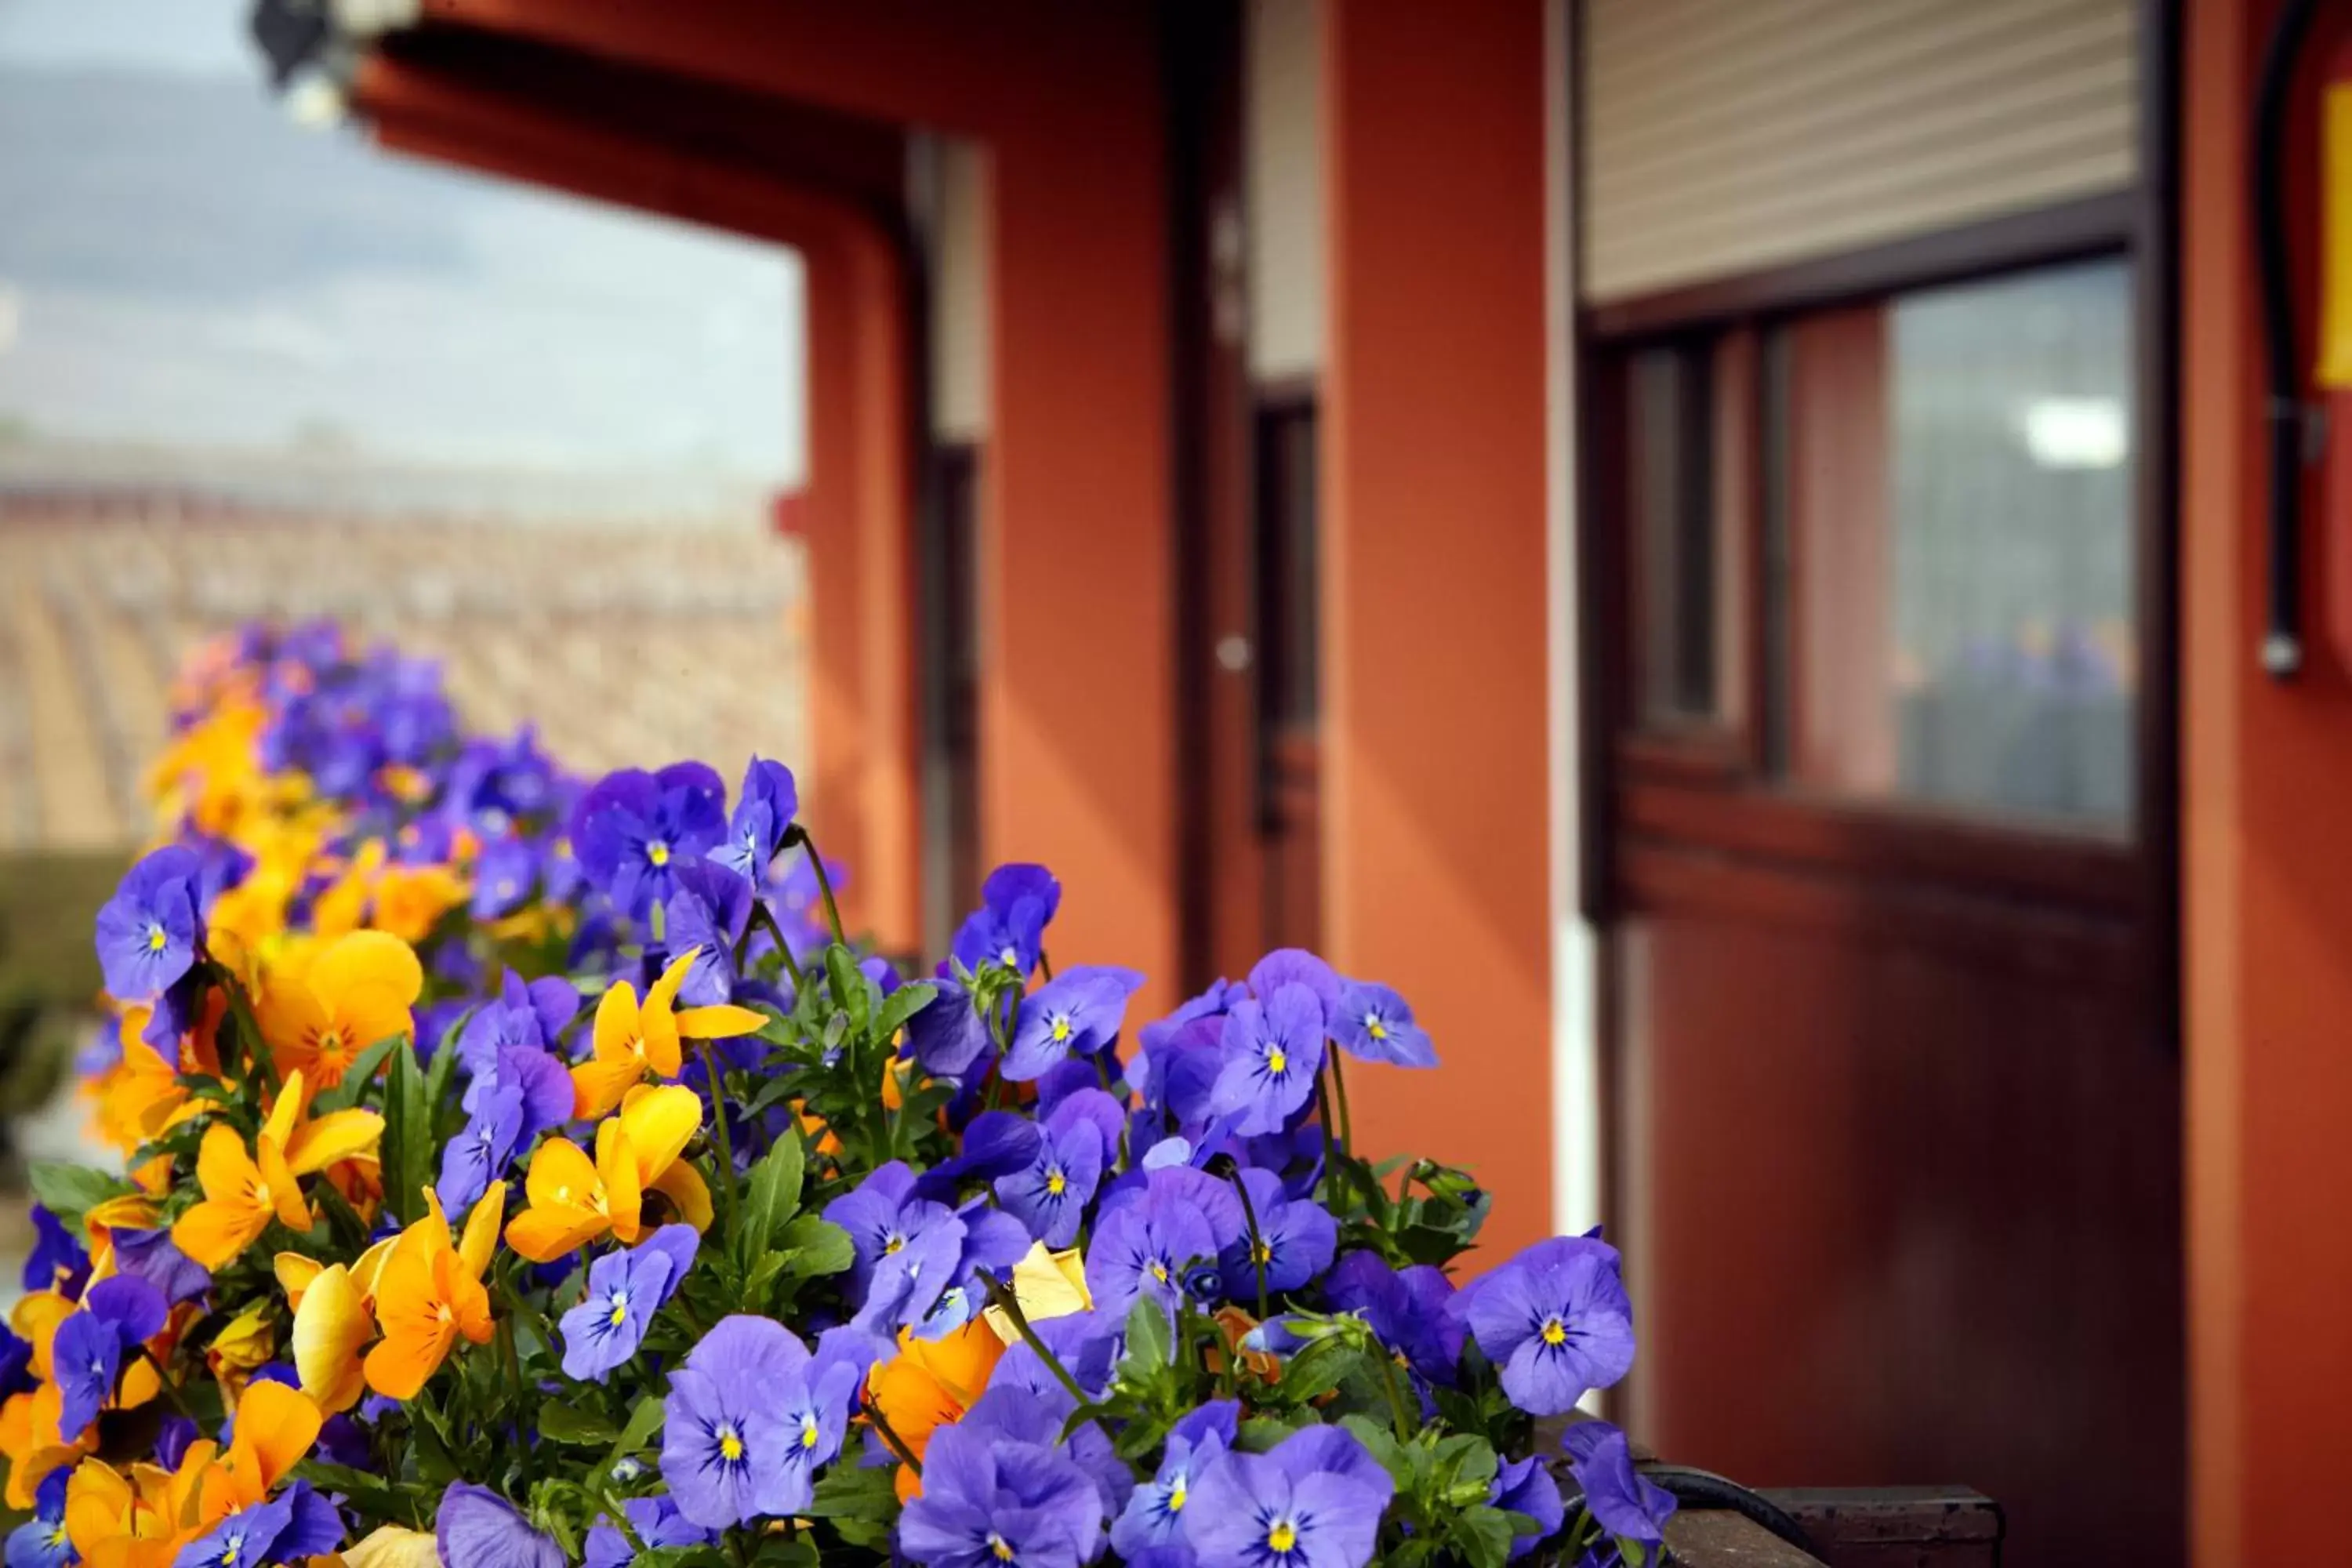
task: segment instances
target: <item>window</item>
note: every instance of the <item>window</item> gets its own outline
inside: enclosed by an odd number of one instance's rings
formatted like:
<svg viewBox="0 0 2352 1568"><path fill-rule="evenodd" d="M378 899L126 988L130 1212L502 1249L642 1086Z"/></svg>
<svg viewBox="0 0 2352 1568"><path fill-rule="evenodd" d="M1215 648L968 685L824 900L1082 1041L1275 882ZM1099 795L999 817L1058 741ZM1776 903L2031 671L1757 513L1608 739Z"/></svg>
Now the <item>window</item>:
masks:
<svg viewBox="0 0 2352 1568"><path fill-rule="evenodd" d="M1744 765L1790 791L2117 836L2129 833L2137 773L2131 269L2116 258L2042 268L1780 317L1703 338L1635 347L1618 357L1620 494L1633 575L1630 687L1636 731L1654 738L1687 734L1695 723L1739 738ZM1751 722L1739 701L1750 670L1761 700Z"/></svg>

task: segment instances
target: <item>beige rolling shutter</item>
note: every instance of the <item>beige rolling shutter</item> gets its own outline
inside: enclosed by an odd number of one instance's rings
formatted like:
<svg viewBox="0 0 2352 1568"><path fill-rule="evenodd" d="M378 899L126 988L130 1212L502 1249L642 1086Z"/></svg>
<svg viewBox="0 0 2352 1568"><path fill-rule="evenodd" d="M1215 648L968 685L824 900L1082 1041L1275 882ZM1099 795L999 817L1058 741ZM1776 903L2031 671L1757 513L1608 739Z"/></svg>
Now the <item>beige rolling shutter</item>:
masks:
<svg viewBox="0 0 2352 1568"><path fill-rule="evenodd" d="M1586 0L1583 77L1587 190L1583 211L1585 297L1612 300L1948 227L1988 216L2126 188L2136 176L2135 0Z"/></svg>

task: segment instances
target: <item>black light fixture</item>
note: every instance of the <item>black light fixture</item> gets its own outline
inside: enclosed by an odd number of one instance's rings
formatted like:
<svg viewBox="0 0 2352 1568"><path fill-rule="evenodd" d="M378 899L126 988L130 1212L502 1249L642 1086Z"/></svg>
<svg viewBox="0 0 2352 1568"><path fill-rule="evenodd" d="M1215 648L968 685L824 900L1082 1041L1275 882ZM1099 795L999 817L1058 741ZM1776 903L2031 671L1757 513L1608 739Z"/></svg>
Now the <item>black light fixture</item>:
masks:
<svg viewBox="0 0 2352 1568"><path fill-rule="evenodd" d="M337 38L335 23L327 0L255 0L248 28L268 64L273 87L281 91L308 69L324 68Z"/></svg>
<svg viewBox="0 0 2352 1568"><path fill-rule="evenodd" d="M2273 25L2262 61L2251 142L2250 193L2258 274L2267 383L2265 421L2269 440L2269 498L2267 520L2267 627L2260 652L2263 668L2275 679L2289 679L2300 674L2305 658L2301 607L2302 485L2311 424L2306 412L2295 325L2284 194L2286 123L2294 79L2315 7L2315 0L2286 0Z"/></svg>

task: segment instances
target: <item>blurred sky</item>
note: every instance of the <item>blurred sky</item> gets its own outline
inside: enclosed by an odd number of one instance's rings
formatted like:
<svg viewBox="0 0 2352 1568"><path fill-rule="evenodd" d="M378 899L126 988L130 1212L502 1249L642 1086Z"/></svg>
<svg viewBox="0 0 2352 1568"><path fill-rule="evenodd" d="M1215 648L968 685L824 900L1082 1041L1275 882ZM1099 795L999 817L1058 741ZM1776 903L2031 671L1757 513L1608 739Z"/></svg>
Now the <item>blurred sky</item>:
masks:
<svg viewBox="0 0 2352 1568"><path fill-rule="evenodd" d="M0 0L0 423L47 436L264 447L323 438L406 461L583 468L677 468L788 484L803 473L801 276L791 252L389 156L362 144L354 130L302 130L272 97L245 33L244 0Z"/></svg>

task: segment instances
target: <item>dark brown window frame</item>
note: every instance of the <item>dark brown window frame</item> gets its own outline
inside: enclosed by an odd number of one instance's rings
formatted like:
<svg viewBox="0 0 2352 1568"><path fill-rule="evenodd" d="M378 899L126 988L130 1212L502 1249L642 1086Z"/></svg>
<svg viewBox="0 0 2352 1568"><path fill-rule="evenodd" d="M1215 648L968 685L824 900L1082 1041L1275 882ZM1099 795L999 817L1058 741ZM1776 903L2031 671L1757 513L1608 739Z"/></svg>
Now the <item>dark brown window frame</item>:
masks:
<svg viewBox="0 0 2352 1568"><path fill-rule="evenodd" d="M2136 190L2076 200L1844 253L1580 310L1578 325L1586 412L1580 433L1587 480L1580 530L1590 584L1624 584L1622 604L1587 598L1593 671L1586 742L1599 794L1588 816L1603 881L1587 892L1596 914L1612 901L1609 830L1819 872L1884 876L1953 892L2065 900L2096 917L2147 921L2168 899L2169 878L2145 875L2143 858L2171 863L2173 745L2168 423L2168 243L2147 194ZM2107 257L2135 262L2138 405L2146 459L2133 540L2142 581L2137 616L2148 672L2139 728L2135 821L2128 837L2075 832L1979 816L1928 803L1833 796L1773 775L1771 713L1784 636L1770 584L1769 509L1779 504L1768 344L1776 327L1819 310ZM1627 417L1622 366L1633 353L1659 344L1745 340L1746 385L1732 401L1747 412L1732 450L1714 453L1745 499L1737 601L1740 637L1736 710L1721 721L1659 730L1640 724L1637 657L1644 640L1626 468ZM1718 430L1727 403L1717 388Z"/></svg>

